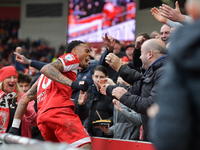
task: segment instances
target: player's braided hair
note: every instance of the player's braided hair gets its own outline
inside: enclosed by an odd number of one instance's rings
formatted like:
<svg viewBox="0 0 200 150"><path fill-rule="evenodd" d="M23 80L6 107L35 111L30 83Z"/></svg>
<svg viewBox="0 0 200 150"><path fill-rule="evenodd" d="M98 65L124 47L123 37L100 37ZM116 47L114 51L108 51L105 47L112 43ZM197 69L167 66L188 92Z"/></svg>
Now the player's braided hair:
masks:
<svg viewBox="0 0 200 150"><path fill-rule="evenodd" d="M66 49L65 52L67 53L71 53L72 49L81 44L81 43L84 44L85 44L85 43L79 40L75 40L66 45Z"/></svg>

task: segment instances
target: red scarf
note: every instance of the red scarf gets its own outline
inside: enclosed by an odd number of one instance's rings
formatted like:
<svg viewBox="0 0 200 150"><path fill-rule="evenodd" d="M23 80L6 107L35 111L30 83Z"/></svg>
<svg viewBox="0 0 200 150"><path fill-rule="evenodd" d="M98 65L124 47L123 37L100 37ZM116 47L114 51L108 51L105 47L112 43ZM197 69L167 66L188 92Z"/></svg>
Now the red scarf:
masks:
<svg viewBox="0 0 200 150"><path fill-rule="evenodd" d="M0 88L0 133L4 133L6 132L9 121L9 114L10 116L9 112L8 99L8 98L10 99L14 97L15 97L15 96L17 93L16 89L14 92L7 94L3 91ZM12 94L12 97L9 96L9 94Z"/></svg>

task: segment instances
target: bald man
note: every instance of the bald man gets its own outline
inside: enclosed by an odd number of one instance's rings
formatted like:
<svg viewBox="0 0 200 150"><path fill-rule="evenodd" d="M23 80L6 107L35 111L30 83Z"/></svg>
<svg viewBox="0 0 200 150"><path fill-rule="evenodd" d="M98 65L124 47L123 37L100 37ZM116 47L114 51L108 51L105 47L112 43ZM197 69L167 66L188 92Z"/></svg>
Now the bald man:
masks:
<svg viewBox="0 0 200 150"><path fill-rule="evenodd" d="M160 37L163 42L167 45L169 43L170 33L171 28L166 24L162 25L162 26L160 30Z"/></svg>
<svg viewBox="0 0 200 150"><path fill-rule="evenodd" d="M166 54L166 49L165 44L164 42L158 39L151 39L144 42L141 48L141 54L140 58L142 62L142 66L146 71L140 80L134 82L132 86L132 87L126 89L122 87L112 86L111 85L107 86L105 85L101 87L106 87L106 94L109 96L113 96L123 104L137 112L142 114L142 123L144 131L143 138L144 141L150 141L148 134L148 118L146 114L146 110L154 103L154 100L157 95L157 91L159 87L161 75L163 71L163 61L164 61L166 57L165 52ZM113 60L115 57L115 55L111 53L106 57L107 63L111 64Z"/></svg>
<svg viewBox="0 0 200 150"><path fill-rule="evenodd" d="M200 54L200 0L187 0L186 5L186 10L188 15L192 17L194 22L192 24L183 26L178 29L173 33L171 42L170 47L168 51L169 55L168 60L166 64L166 69L161 84L156 102L158 105L158 112L155 116L150 122L150 136L157 150L200 150L200 83L200 60L199 62Z"/></svg>

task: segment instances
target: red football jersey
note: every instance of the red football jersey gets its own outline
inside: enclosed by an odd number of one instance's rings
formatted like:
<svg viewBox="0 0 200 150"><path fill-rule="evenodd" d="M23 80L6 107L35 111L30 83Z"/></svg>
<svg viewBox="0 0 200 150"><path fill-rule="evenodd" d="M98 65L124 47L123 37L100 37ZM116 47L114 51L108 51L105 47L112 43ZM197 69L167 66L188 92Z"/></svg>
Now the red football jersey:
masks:
<svg viewBox="0 0 200 150"><path fill-rule="evenodd" d="M51 108L61 107L68 106L74 106L74 104L72 100L70 99L71 97L72 91L71 87L67 86L64 85L47 78L47 77L42 74L39 78L37 82L37 101L38 115ZM62 63L64 67L62 74L70 79L70 80L75 81L76 81L78 66L79 68L79 59L74 55L70 53L68 53L63 55L58 58Z"/></svg>

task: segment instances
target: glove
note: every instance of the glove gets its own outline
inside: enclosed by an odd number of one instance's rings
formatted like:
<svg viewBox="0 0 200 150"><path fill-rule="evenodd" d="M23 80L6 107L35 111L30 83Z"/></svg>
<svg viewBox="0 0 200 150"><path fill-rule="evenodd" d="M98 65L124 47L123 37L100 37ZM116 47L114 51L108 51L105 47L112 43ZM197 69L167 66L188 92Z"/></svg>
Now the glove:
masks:
<svg viewBox="0 0 200 150"><path fill-rule="evenodd" d="M71 87L73 90L82 90L83 92L87 91L88 87L88 85L87 81L81 81L77 82L72 82Z"/></svg>
<svg viewBox="0 0 200 150"><path fill-rule="evenodd" d="M19 130L18 128L12 127L11 127L8 133L15 135L20 135Z"/></svg>

